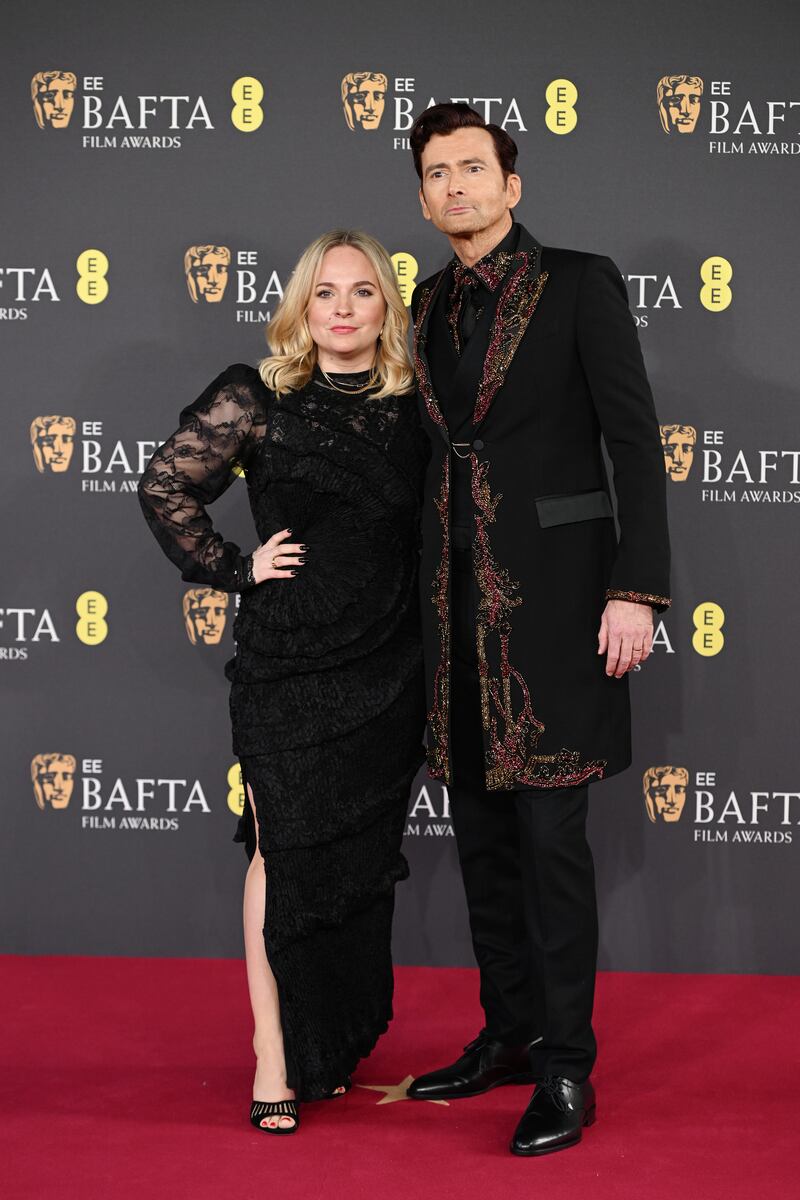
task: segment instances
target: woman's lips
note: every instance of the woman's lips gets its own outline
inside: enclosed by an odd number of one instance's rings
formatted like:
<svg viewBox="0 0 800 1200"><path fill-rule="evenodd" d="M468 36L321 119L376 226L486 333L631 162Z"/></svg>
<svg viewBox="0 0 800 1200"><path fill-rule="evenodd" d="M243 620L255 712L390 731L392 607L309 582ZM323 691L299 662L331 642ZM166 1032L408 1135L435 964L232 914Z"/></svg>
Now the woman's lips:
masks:
<svg viewBox="0 0 800 1200"><path fill-rule="evenodd" d="M357 327L351 326L334 326L336 327L331 327L331 331L335 333L348 333L356 331Z"/></svg>

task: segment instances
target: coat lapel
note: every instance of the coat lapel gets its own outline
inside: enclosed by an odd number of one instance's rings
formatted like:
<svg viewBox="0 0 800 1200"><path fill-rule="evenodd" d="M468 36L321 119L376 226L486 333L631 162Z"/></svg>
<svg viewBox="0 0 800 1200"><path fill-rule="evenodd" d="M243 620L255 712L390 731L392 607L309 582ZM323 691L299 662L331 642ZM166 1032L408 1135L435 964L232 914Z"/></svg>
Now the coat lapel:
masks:
<svg viewBox="0 0 800 1200"><path fill-rule="evenodd" d="M540 270L541 245L521 224L519 242L506 278L501 285L501 294L492 319L489 337L472 416L473 429L483 423L497 394L504 384L506 375L533 315L549 274ZM449 272L445 266L431 285L422 289L414 332L414 361L419 389L429 414L445 441L449 443L447 424L434 391L429 359L426 348L434 305ZM467 346L457 373L457 383L469 379L470 346Z"/></svg>
<svg viewBox="0 0 800 1200"><path fill-rule="evenodd" d="M518 248L513 257L494 315L489 335L489 340L472 418L474 428L483 423L498 392L504 384L506 375L533 315L549 274L540 270L541 246L521 225Z"/></svg>
<svg viewBox="0 0 800 1200"><path fill-rule="evenodd" d="M449 446L449 440L446 422L433 389L430 365L426 348L434 302L447 274L447 266L439 274L431 286L422 288L414 331L414 363L419 389L431 420L435 423L441 435Z"/></svg>

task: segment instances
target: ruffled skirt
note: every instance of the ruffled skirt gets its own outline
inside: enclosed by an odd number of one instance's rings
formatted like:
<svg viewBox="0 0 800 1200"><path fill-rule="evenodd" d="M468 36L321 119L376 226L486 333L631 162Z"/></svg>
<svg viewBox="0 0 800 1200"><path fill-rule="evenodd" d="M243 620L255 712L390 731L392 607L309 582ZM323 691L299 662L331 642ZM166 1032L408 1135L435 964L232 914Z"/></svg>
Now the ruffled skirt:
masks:
<svg viewBox="0 0 800 1200"><path fill-rule="evenodd" d="M255 827L246 789L249 782L256 808L259 842L265 865L265 950L278 987L288 1084L302 1100L319 1099L339 1086L374 1046L392 1018L393 981L391 939L395 884L409 875L401 847L410 788L423 759L424 683L420 663L406 660L405 669L396 674L387 705L349 729L340 712L331 712L330 722L317 722L317 741L289 747L275 745L277 731L273 728L262 753L252 753L254 738L242 735L238 751L245 788L244 809L233 840L243 842L250 861L256 853ZM234 682L231 694L232 717L249 709L246 683ZM310 675L296 683L308 692L310 705L319 694ZM287 732L286 743L298 740Z"/></svg>

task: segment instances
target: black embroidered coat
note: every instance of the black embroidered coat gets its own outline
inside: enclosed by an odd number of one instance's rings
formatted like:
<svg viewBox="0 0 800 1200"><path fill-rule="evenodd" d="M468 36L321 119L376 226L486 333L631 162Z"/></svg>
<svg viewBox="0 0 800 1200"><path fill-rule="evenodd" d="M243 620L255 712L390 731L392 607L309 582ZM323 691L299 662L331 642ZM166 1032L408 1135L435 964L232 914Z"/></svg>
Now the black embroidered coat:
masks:
<svg viewBox="0 0 800 1200"><path fill-rule="evenodd" d="M657 419L624 282L609 257L542 246L520 225L517 251L508 257L497 304L487 307L461 357L453 357L451 371L431 369L431 340L457 336L447 318L447 268L419 284L413 294L414 353L423 418L434 448L426 479L421 577L428 700L428 763L431 776L450 783L450 532L454 454L467 457L474 524L473 557L478 614L475 635L480 677L486 784L490 790L567 786L617 773L630 764L629 678L608 677L596 642L606 598L627 598L651 604L659 613L670 604L665 473ZM618 541L601 447L602 433L613 465L620 534ZM459 428L448 429L439 398L447 388L449 414L467 414Z"/></svg>

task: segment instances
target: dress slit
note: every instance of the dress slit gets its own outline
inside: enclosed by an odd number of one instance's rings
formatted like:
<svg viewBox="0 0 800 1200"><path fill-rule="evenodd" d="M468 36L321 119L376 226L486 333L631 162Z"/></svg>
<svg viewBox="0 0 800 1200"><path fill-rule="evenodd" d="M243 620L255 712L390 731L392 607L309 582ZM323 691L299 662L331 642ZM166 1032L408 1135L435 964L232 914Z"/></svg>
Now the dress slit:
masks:
<svg viewBox="0 0 800 1200"><path fill-rule="evenodd" d="M256 839L256 826L253 812L248 795L248 784L253 797L253 805L258 813L258 800L256 790L249 778L245 762L240 760L244 801L242 814L234 841L244 841L247 855L250 863L258 852L264 864L264 921L262 929L266 958L276 983L278 997L279 1019L281 1026L288 1087L297 1090L298 1075L294 1051L285 1029L284 1014L287 1010L288 1000L278 972L276 972L271 958L269 942L269 873L262 843L260 852Z"/></svg>

